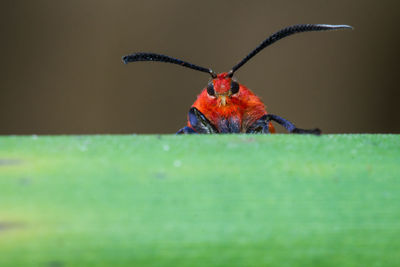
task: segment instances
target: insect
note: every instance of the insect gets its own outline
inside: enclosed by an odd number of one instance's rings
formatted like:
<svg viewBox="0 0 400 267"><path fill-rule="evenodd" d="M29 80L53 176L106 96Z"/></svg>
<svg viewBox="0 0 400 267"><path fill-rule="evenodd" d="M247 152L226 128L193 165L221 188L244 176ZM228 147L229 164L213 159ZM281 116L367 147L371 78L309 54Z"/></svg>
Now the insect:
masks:
<svg viewBox="0 0 400 267"><path fill-rule="evenodd" d="M277 115L267 113L264 103L249 89L237 81L233 74L248 61L266 47L281 39L296 33L315 31L319 31L343 29L352 29L352 27L347 25L305 24L299 24L284 28L273 34L267 38L243 59L233 67L230 71L217 74L209 68L206 68L161 54L139 52L125 56L122 59L125 64L132 62L143 61L155 61L175 64L210 74L211 79L199 95L189 111L187 125L178 131L177 134L190 134L194 133L203 134L232 133L274 133L275 129L271 122L274 121L284 127L289 133L306 134L320 134L321 132L318 128L312 129L304 129L298 128L291 122Z"/></svg>

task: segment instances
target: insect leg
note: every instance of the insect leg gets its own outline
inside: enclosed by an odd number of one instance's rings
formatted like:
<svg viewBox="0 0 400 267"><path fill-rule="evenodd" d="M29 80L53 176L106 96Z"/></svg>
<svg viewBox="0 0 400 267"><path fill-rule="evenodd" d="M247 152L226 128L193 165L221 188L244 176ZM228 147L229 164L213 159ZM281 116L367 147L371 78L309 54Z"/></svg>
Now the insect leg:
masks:
<svg viewBox="0 0 400 267"><path fill-rule="evenodd" d="M264 133L263 128L268 126L268 122L266 120L266 115L264 115L252 124L246 131L246 133ZM269 130L268 132L265 133L269 133Z"/></svg>
<svg viewBox="0 0 400 267"><path fill-rule="evenodd" d="M266 117L266 125L268 125L269 121L272 120L276 122L286 128L289 133L304 134L313 134L317 135L321 134L321 133L320 129L316 128L312 129L305 129L297 128L294 124L287 120L277 115L271 114L267 114ZM268 127L264 127L263 130L264 132L268 132Z"/></svg>
<svg viewBox="0 0 400 267"><path fill-rule="evenodd" d="M304 129L298 128L291 122L277 115L272 114L268 114L263 116L251 125L247 131L247 133L269 133L269 123L271 120L276 122L284 127L289 133L304 134L313 134L317 135L321 134L321 130L317 128L313 129Z"/></svg>
<svg viewBox="0 0 400 267"><path fill-rule="evenodd" d="M218 132L217 128L197 109L198 108L192 107L189 112L189 121L191 126L197 133L204 134L213 134L218 133Z"/></svg>
<svg viewBox="0 0 400 267"><path fill-rule="evenodd" d="M186 126L182 128L175 134L197 134L197 132L193 129L190 127Z"/></svg>

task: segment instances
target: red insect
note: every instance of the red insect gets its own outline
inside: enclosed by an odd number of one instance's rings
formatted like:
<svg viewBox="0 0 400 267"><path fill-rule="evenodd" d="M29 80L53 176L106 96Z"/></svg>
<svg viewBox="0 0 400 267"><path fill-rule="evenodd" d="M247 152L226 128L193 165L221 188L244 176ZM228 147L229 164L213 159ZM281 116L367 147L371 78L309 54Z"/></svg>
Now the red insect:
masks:
<svg viewBox="0 0 400 267"><path fill-rule="evenodd" d="M217 74L210 69L202 67L177 59L168 56L152 53L136 53L122 57L124 63L140 61L156 61L176 64L196 70L209 73L212 78L205 89L199 95L189 111L188 120L188 125L177 132L178 134L203 133L274 133L275 131L271 121L275 121L284 127L291 133L321 134L318 128L309 130L297 128L294 124L279 116L267 113L265 106L261 100L249 89L237 82L233 75L238 69L259 52L266 47L283 38L296 33L312 31L319 31L352 28L351 26L345 25L305 24L300 24L287 27L271 35L228 72Z"/></svg>

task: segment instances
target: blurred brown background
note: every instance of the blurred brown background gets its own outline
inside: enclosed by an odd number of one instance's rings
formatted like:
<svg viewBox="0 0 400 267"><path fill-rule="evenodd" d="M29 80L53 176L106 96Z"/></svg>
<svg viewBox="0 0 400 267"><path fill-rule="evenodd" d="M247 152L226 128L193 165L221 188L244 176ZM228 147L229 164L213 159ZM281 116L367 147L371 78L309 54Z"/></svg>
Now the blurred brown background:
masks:
<svg viewBox="0 0 400 267"><path fill-rule="evenodd" d="M0 1L1 60L0 67L0 134L77 134L100 133L173 133L186 124L187 113L196 96L208 82L209 75L174 65L159 63L140 63L122 64L120 56L139 51L162 53L222 72L227 71L270 34L288 25L303 23L348 24L354 26L355 30L298 34L282 40L261 52L236 73L238 80L259 95L266 103L268 111L291 120L301 127L319 127L326 133L366 133L385 132L400 133L398 80L399 42L398 22L400 5L398 1L319 1L120 1Z"/></svg>

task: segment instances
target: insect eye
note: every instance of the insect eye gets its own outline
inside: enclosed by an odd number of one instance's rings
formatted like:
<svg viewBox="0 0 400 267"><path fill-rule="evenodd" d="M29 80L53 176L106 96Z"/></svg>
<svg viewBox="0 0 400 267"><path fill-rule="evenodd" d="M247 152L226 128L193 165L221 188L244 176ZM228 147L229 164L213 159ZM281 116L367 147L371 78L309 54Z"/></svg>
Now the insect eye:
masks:
<svg viewBox="0 0 400 267"><path fill-rule="evenodd" d="M215 92L214 87L212 82L210 82L207 87L207 91L208 95L213 96L215 96Z"/></svg>
<svg viewBox="0 0 400 267"><path fill-rule="evenodd" d="M235 81L231 81L231 93L234 94L238 93L239 89L239 84Z"/></svg>

